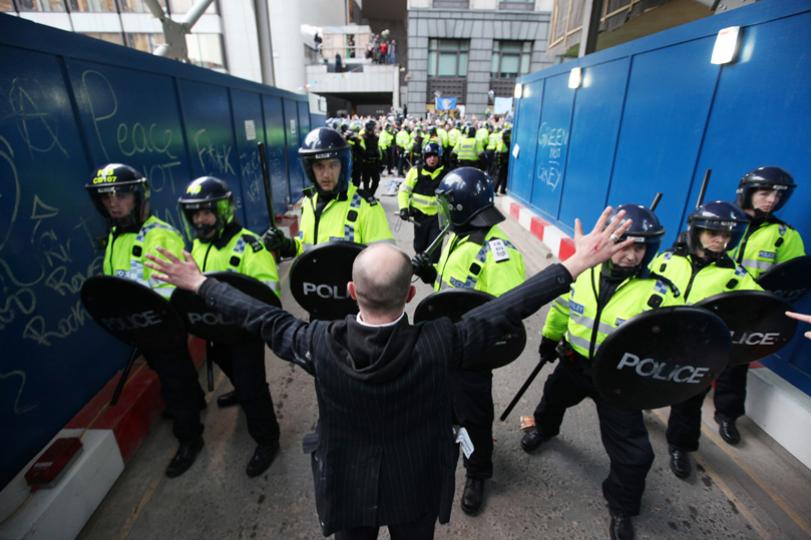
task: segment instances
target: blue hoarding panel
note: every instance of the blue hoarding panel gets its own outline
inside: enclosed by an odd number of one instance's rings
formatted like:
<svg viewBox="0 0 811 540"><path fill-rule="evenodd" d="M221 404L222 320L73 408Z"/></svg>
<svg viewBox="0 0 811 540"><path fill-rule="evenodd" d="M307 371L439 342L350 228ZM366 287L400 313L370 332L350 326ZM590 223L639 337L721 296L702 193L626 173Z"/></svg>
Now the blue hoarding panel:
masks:
<svg viewBox="0 0 811 540"><path fill-rule="evenodd" d="M664 243L669 245L682 227L682 213L685 203L685 194L689 191L718 74L719 66L709 64L714 38L704 38L637 55L633 58L615 165L608 202L613 205L628 203L649 204L657 190L663 192L663 199L657 213L667 231Z"/></svg>
<svg viewBox="0 0 811 540"><path fill-rule="evenodd" d="M303 194L304 183L303 172L298 163L297 154L297 150L300 144L300 129L298 119L298 110L297 103L291 100L284 99L284 114L286 130L286 137L288 164L288 174L290 190L292 200L298 200Z"/></svg>
<svg viewBox="0 0 811 540"><path fill-rule="evenodd" d="M525 86L523 90L524 99L520 99L516 122L517 131L513 137L513 148L517 145L519 150L517 159L511 148L510 165L510 194L519 199L529 203L531 197L534 175L534 164L536 148L536 137L542 100L543 80Z"/></svg>
<svg viewBox="0 0 811 540"><path fill-rule="evenodd" d="M260 97L258 94L237 90L230 91L234 130L236 141L236 152L241 180L242 201L245 215L244 226L260 234L266 230L269 224L268 213L258 148L257 144L265 141L264 121Z"/></svg>
<svg viewBox="0 0 811 540"><path fill-rule="evenodd" d="M583 85L577 92L570 136L566 172L560 211L560 222L572 225L579 216L586 224L596 218L605 206L608 192L621 116L629 63L629 59L625 58L584 69ZM599 116L600 122L594 122Z"/></svg>
<svg viewBox="0 0 811 540"><path fill-rule="evenodd" d="M286 143L286 130L283 111L282 98L273 96L263 96L268 156L268 165L272 188L274 209L278 213L282 213L291 201L288 167L288 157Z"/></svg>
<svg viewBox="0 0 811 540"><path fill-rule="evenodd" d="M535 172L531 203L549 217L557 219L564 179L572 109L575 91L568 87L568 74L562 74L545 79L544 95L536 141Z"/></svg>

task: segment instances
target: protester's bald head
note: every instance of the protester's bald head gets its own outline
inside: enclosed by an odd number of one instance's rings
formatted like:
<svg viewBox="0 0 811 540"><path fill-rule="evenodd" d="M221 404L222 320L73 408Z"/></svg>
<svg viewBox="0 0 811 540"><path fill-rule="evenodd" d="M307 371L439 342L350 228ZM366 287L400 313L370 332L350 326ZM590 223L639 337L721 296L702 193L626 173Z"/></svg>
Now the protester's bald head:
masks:
<svg viewBox="0 0 811 540"><path fill-rule="evenodd" d="M411 262L407 255L393 245L386 243L377 243L366 248L358 255L353 264L352 277L356 290L358 304L362 310L378 315L398 315L404 308L410 288L413 271Z"/></svg>

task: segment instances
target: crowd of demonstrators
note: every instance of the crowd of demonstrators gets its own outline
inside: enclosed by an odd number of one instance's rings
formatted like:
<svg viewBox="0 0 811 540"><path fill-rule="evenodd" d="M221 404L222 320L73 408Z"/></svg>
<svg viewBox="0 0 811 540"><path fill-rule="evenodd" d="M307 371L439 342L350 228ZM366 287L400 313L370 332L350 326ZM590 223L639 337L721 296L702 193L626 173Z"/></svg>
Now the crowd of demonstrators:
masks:
<svg viewBox="0 0 811 540"><path fill-rule="evenodd" d="M461 120L448 117L431 117L420 119L392 115L362 116L355 115L350 117L330 118L326 124L343 135L352 148L353 165L352 178L354 184L370 195L374 195L379 184L380 173L404 178L412 167L420 167L423 163L423 151L428 143L438 144L441 164L448 170L462 166L475 167L487 173L497 194L505 195L511 143L512 125L507 119L494 115L480 121L474 117L469 120Z"/></svg>
<svg viewBox="0 0 811 540"><path fill-rule="evenodd" d="M366 49L365 58L369 59L378 64L396 64L396 40L389 38L389 31L385 30L379 34L373 34Z"/></svg>

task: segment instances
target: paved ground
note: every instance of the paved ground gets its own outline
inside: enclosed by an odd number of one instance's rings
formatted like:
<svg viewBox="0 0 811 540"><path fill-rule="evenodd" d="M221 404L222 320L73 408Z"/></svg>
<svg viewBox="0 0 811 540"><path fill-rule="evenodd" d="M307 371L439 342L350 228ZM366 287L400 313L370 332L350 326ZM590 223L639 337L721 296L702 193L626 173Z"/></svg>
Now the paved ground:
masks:
<svg viewBox="0 0 811 540"><path fill-rule="evenodd" d="M239 409L218 410L212 400L231 386L219 371L214 393L207 395L210 404L204 416L206 445L192 469L183 476L171 481L162 474L176 447L168 420L159 422L79 536L85 540L168 538L175 540L206 538L231 539L254 538L292 539L321 537L315 512L309 459L301 450L301 437L313 429L318 414L311 377L267 352L268 376L282 431L281 452L266 475L249 480L243 470L254 448ZM656 456L636 527L639 538L811 538L811 473L747 419L739 423L745 442L736 449L725 444L717 437L709 399L705 408L704 434L696 472L686 481L677 480L669 471L664 428L667 409L648 412L646 419ZM533 385L506 423L496 421L495 477L488 484L488 499L482 515L471 519L457 508L464 476L460 465L457 476L457 501L449 526L438 527L436 538L492 539L533 538L607 538L608 519L599 484L607 473L608 461L600 442L595 408L589 400L568 412L560 436L535 455L526 455L519 447L518 417L530 414L538 399L548 367ZM546 309L526 321L530 341L523 355L513 364L496 372L494 380L497 417L536 363L538 334ZM503 227L525 255L528 275L536 272L553 261L544 247L513 221ZM396 201L391 197L380 197L393 223L399 245L411 252L411 225L395 223ZM302 312L287 293L282 303L294 312ZM430 292L421 284L417 301ZM290 263L281 267L285 280Z"/></svg>

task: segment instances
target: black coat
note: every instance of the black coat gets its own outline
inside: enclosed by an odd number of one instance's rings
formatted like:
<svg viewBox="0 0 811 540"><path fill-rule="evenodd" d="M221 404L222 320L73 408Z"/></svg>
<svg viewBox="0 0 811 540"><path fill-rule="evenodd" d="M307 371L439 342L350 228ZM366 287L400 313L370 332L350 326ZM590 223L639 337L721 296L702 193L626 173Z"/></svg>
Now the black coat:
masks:
<svg viewBox="0 0 811 540"><path fill-rule="evenodd" d="M563 266L553 265L506 294L471 311L457 324L445 318L413 326L405 318L388 327L365 327L351 316L341 321L302 322L281 309L257 301L214 279L207 279L199 291L209 306L241 322L248 331L259 334L279 357L298 364L315 377L320 417L317 433L305 439L306 450L313 452L313 469L317 509L324 536L349 528L365 526L373 527L411 522L432 511L444 524L449 518L454 488L455 451L451 435L451 413L448 384L448 368L464 368L472 362L483 362L477 353L547 303L568 290L572 278Z"/></svg>

